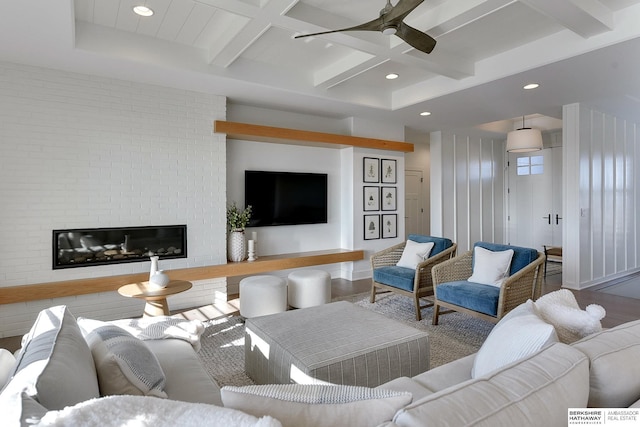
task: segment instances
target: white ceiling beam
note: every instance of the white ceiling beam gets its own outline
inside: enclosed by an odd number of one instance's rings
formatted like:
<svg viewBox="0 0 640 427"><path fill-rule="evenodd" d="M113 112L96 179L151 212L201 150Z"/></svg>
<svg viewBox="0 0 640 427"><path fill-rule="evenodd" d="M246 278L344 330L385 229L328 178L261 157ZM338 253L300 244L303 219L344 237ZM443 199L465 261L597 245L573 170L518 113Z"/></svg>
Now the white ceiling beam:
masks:
<svg viewBox="0 0 640 427"><path fill-rule="evenodd" d="M388 59L384 59L357 51L354 51L353 53L342 59L333 63L322 69L314 73L314 86L321 88L328 89L356 76L368 70L388 62Z"/></svg>
<svg viewBox="0 0 640 427"><path fill-rule="evenodd" d="M613 12L597 0L521 0L524 4L541 13L548 16L582 37L586 38L606 32L614 29Z"/></svg>

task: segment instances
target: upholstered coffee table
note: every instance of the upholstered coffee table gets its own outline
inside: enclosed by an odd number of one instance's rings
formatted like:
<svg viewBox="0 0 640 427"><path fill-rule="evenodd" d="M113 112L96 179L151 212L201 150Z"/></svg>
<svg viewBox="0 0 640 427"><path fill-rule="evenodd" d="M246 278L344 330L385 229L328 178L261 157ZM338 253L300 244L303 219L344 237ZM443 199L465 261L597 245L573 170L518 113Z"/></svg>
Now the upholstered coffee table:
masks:
<svg viewBox="0 0 640 427"><path fill-rule="evenodd" d="M429 345L427 333L348 302L342 301L275 314L247 319L245 326L245 371L257 384L288 383L310 384L315 383L341 384L374 387L401 376L412 377L429 369Z"/></svg>

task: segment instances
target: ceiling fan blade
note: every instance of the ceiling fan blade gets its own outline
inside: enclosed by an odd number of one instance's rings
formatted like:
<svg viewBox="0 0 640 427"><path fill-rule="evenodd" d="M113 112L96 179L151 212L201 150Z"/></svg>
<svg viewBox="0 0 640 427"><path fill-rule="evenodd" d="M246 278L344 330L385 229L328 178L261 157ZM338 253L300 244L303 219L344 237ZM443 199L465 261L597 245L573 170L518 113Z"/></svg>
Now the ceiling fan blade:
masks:
<svg viewBox="0 0 640 427"><path fill-rule="evenodd" d="M293 38L300 38L332 33L348 31L381 31L384 23L382 17L378 17L378 18L363 24L351 27L341 29L315 33L309 34L298 35Z"/></svg>
<svg viewBox="0 0 640 427"><path fill-rule="evenodd" d="M432 37L400 21L396 35L402 39L407 43L416 49L428 54L432 52L436 44L436 40Z"/></svg>
<svg viewBox="0 0 640 427"><path fill-rule="evenodd" d="M396 20L401 20L405 17L425 0L399 0L398 2L389 13L385 15L385 21L388 22Z"/></svg>

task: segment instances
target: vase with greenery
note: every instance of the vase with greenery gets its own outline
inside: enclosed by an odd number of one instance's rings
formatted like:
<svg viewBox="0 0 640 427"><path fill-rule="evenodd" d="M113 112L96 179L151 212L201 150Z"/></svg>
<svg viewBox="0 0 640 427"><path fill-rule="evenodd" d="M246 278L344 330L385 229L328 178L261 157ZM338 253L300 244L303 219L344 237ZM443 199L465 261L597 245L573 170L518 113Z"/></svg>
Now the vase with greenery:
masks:
<svg viewBox="0 0 640 427"><path fill-rule="evenodd" d="M251 206L249 205L244 209L238 208L234 201L227 209L226 218L227 216L227 228L229 233L228 238L228 260L234 262L239 262L246 259L246 248L245 229L251 217Z"/></svg>

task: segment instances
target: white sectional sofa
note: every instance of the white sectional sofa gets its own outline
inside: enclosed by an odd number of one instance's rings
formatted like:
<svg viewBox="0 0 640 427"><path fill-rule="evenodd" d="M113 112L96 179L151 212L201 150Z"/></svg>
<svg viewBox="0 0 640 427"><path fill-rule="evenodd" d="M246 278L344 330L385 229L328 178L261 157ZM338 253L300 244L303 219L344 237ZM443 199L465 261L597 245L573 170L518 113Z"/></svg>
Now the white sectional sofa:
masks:
<svg viewBox="0 0 640 427"><path fill-rule="evenodd" d="M510 351L498 344L492 349L483 347L479 353L433 369L411 378L399 378L373 389L347 386L298 385L294 384L220 388L207 376L191 343L177 339L143 341L165 374L162 381L128 380L140 389L140 396L101 396L100 371L105 360L113 360L96 350L95 336L83 335L75 318L64 306L44 310L23 342L23 348L14 361L6 353L0 353L0 366L12 364L7 383L0 394L0 425L123 425L125 420L139 420L137 425L224 426L245 425L268 426L439 426L477 425L486 426L546 426L567 425L568 408L601 407L640 407L640 322L636 321L594 334L568 345L543 337L536 343L541 347L515 361L495 369L490 365ZM109 348L115 350L125 339L112 337L110 332L102 335L104 342L115 340ZM499 323L494 330L497 340L501 340ZM142 372L143 376L154 378L154 372Z"/></svg>

